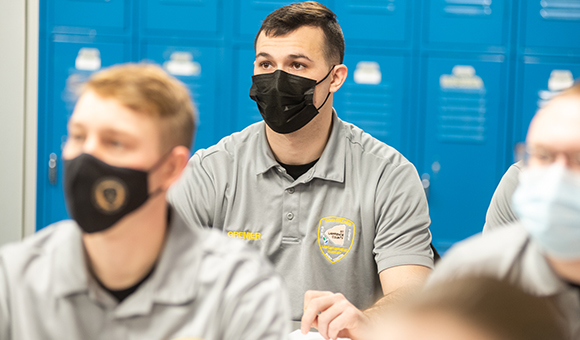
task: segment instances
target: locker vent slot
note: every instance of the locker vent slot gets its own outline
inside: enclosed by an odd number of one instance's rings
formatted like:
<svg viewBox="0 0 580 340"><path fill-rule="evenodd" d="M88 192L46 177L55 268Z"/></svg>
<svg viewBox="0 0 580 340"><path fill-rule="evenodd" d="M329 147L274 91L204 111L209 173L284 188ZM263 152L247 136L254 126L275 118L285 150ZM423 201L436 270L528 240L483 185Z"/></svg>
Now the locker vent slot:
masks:
<svg viewBox="0 0 580 340"><path fill-rule="evenodd" d="M492 0L445 0L446 5L442 8L445 14L462 16L473 16L486 17L492 14Z"/></svg>
<svg viewBox="0 0 580 340"><path fill-rule="evenodd" d="M396 9L396 0L350 0L346 6L350 13L361 14L393 14Z"/></svg>
<svg viewBox="0 0 580 340"><path fill-rule="evenodd" d="M580 21L580 0L540 0L541 7L540 14L544 19L549 20L579 21Z"/></svg>
<svg viewBox="0 0 580 340"><path fill-rule="evenodd" d="M453 89L441 89L439 100L438 131L438 136L441 141L456 142L460 143L469 142L476 142L481 143L485 141L486 101L486 93L485 89L466 89L457 88Z"/></svg>

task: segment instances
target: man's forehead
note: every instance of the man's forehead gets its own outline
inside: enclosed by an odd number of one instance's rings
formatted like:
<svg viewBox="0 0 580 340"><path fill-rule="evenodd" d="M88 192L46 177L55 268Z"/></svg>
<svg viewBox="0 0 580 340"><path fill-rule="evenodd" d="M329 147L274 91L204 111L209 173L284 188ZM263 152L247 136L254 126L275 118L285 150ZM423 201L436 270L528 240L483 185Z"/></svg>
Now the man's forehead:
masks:
<svg viewBox="0 0 580 340"><path fill-rule="evenodd" d="M286 56L306 56L312 59L319 57L323 57L324 39L324 33L320 28L311 26L302 26L295 30L283 35L274 36L272 31L268 36L263 30L260 34L256 42L256 55L263 53L267 53L271 55L283 53ZM280 48L284 48L283 52Z"/></svg>
<svg viewBox="0 0 580 340"><path fill-rule="evenodd" d="M560 97L553 100L546 106L540 110L532 120L527 138L527 142L531 144L540 144L547 147L560 148L580 147L580 97Z"/></svg>
<svg viewBox="0 0 580 340"><path fill-rule="evenodd" d="M107 97L103 97L93 91L89 90L81 95L69 121L69 125L85 125L88 127L95 127L113 129L122 129L130 132L133 131L137 132L141 129L145 128L149 125L158 123L157 121L145 114L133 110L125 106L116 99Z"/></svg>

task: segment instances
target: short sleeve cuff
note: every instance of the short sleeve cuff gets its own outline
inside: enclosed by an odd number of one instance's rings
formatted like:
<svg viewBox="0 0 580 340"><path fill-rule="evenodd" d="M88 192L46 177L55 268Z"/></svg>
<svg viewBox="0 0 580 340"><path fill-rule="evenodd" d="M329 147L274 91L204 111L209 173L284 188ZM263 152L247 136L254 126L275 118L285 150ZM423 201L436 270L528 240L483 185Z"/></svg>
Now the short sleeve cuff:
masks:
<svg viewBox="0 0 580 340"><path fill-rule="evenodd" d="M386 269L393 267L405 265L418 265L427 267L433 270L434 266L434 262L432 257L424 255L396 255L378 259L377 260L377 268L379 273Z"/></svg>

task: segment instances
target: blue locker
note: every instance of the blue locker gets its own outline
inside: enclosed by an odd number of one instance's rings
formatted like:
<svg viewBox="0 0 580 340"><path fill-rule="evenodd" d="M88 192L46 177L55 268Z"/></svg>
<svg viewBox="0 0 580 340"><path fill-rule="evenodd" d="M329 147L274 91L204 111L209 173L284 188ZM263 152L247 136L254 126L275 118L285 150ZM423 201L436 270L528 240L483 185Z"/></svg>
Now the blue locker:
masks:
<svg viewBox="0 0 580 340"><path fill-rule="evenodd" d="M568 60L565 62L551 58L524 57L523 62L519 64L518 76L519 82L518 87L516 109L516 125L515 138L514 142L520 142L524 141L527 133L528 127L536 111L541 107L550 99L564 89L573 85L575 79L580 80L580 59L576 59L575 62Z"/></svg>
<svg viewBox="0 0 580 340"><path fill-rule="evenodd" d="M485 214L500 175L505 142L504 125L506 110L503 96L506 82L505 63L502 56L474 56L469 58L439 58L431 57L426 60L426 68L422 82L426 85L426 91L420 100L425 103L422 109L425 125L423 172L422 176L424 183L429 180L428 196L432 223L433 243L437 249L444 251L454 243L481 231L485 221Z"/></svg>
<svg viewBox="0 0 580 340"><path fill-rule="evenodd" d="M508 45L509 21L510 15L509 2L505 0L429 0L425 9L428 16L428 23L425 27L426 31L425 38L427 44L440 44L455 49L464 49L472 45L503 46Z"/></svg>
<svg viewBox="0 0 580 340"><path fill-rule="evenodd" d="M521 42L526 49L526 53L534 53L554 48L558 49L559 53L564 55L568 55L572 52L580 56L580 0L521 0L521 14L523 23L521 32L523 36Z"/></svg>
<svg viewBox="0 0 580 340"><path fill-rule="evenodd" d="M219 30L219 25L218 14L221 7L221 1L197 0L149 0L141 2L142 6L142 11L141 22L143 35L162 35L167 37L176 36L190 37L195 36L205 37L210 36L216 36Z"/></svg>
<svg viewBox="0 0 580 340"><path fill-rule="evenodd" d="M236 13L236 34L248 38L254 38L261 26L262 22L268 14L281 7L296 2L291 0L271 0L267 1L255 0L237 0L236 3L237 8ZM329 0L320 0L319 2L333 10Z"/></svg>
<svg viewBox="0 0 580 340"><path fill-rule="evenodd" d="M79 37L57 36L54 42L50 43L50 51L49 64L54 67L48 70L49 87L44 89L47 100L47 106L39 108L38 183L37 212L37 230L51 223L67 218L62 185L62 175L64 167L62 161L61 154L67 135L66 125L73 111L76 100L76 90L94 72L104 67L130 60L130 49L127 45L120 42L82 41ZM52 172L49 172L49 161L56 161L56 178L52 178Z"/></svg>
<svg viewBox="0 0 580 340"><path fill-rule="evenodd" d="M406 153L404 140L408 135L408 127L404 118L409 116L408 110L404 103L408 103L409 93L408 88L411 78L409 63L409 56L401 55L388 55L381 53L360 50L355 53L349 51L345 57L345 64L349 70L349 75L340 90L334 94L334 106L340 118L356 125L376 138L386 143L400 151Z"/></svg>
<svg viewBox="0 0 580 340"><path fill-rule="evenodd" d="M411 18L411 10L410 1L406 0L387 0L383 1L369 0L344 0L336 2L335 10L339 23L342 27L347 45L361 41L368 42L393 42L397 43L410 42Z"/></svg>
<svg viewBox="0 0 580 340"><path fill-rule="evenodd" d="M160 64L166 71L186 84L191 91L192 97L198 111L197 128L195 139L194 150L208 147L220 140L216 132L216 123L220 121L219 112L216 112L216 101L218 92L217 69L219 62L218 49L214 47L186 46L144 44L142 52L142 59Z"/></svg>
<svg viewBox="0 0 580 340"><path fill-rule="evenodd" d="M131 1L127 0L52 0L47 3L49 31L56 33L67 33L95 35L124 34L130 33L131 29L131 12L132 10Z"/></svg>
<svg viewBox="0 0 580 340"><path fill-rule="evenodd" d="M252 77L254 70L255 53L253 49L245 48L239 48L234 51L235 70L237 70L235 82L236 86L234 90L234 94L235 98L233 111L235 115L235 130L240 131L246 127L254 123L263 120L255 102L249 98L249 93L252 83Z"/></svg>

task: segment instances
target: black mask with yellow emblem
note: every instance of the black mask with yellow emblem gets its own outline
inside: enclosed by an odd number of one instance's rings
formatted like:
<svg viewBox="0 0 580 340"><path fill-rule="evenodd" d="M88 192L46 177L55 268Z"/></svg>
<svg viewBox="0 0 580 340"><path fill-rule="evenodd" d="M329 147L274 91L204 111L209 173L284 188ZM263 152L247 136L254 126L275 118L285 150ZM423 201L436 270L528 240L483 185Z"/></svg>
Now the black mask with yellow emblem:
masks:
<svg viewBox="0 0 580 340"><path fill-rule="evenodd" d="M148 174L160 164L164 157L148 171L139 170L112 166L91 155L84 153L74 158L65 161L64 188L68 212L84 232L91 233L103 231L111 227L125 216L139 208L150 198L160 193L160 188L149 194L148 187Z"/></svg>

